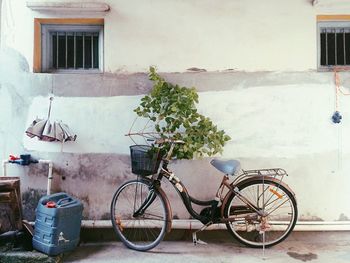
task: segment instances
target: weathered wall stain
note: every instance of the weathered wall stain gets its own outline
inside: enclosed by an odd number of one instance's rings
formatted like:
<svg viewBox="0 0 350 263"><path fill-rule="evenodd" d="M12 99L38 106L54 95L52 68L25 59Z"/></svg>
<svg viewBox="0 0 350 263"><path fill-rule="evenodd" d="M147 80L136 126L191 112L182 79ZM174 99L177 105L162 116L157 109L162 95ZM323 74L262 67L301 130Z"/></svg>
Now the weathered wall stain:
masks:
<svg viewBox="0 0 350 263"><path fill-rule="evenodd" d="M293 258L304 262L311 261L318 258L317 254L309 253L305 254L301 254L296 252L287 252L288 255Z"/></svg>
<svg viewBox="0 0 350 263"><path fill-rule="evenodd" d="M83 219L89 219L89 207L90 209L89 195L87 194L83 194L79 196L79 200L82 202L83 206L83 211L82 215Z"/></svg>
<svg viewBox="0 0 350 263"><path fill-rule="evenodd" d="M29 221L35 221L35 210L41 197L45 196L46 195L46 191L45 190L29 188L30 189L28 189L22 193L22 204L23 218Z"/></svg>
<svg viewBox="0 0 350 263"><path fill-rule="evenodd" d="M130 157L126 155L114 154L90 153L85 154L61 153L44 153L31 151L33 158L40 159L46 159L53 160L53 170L54 176L64 177L67 179L79 179L88 181L93 178L103 178L108 180L111 182L122 181L130 175ZM27 167L30 167L28 173L33 174L33 176L47 174L47 165L43 164L33 164Z"/></svg>
<svg viewBox="0 0 350 263"><path fill-rule="evenodd" d="M127 74L107 73L95 75L83 74L42 74L38 73L34 75L28 74L32 85L36 89L30 88L32 95L43 95L45 90L52 91L56 96L65 97L100 97L134 95L139 95L146 94L152 89L152 83L148 78L148 73L133 73ZM233 87L247 88L260 86L264 87L269 86L289 85L322 84L328 83L333 73L311 71L307 72L254 72L231 71L227 72L196 72L174 73L159 73L163 76L170 82L183 86L196 87L198 91L229 90ZM350 73L342 73L342 78L349 79Z"/></svg>
<svg viewBox="0 0 350 263"><path fill-rule="evenodd" d="M341 214L340 215L338 219L338 221L350 221L350 218L344 214L343 213Z"/></svg>
<svg viewBox="0 0 350 263"><path fill-rule="evenodd" d="M109 212L107 213L102 214L100 218L102 219L100 220L110 220L111 219L110 214Z"/></svg>

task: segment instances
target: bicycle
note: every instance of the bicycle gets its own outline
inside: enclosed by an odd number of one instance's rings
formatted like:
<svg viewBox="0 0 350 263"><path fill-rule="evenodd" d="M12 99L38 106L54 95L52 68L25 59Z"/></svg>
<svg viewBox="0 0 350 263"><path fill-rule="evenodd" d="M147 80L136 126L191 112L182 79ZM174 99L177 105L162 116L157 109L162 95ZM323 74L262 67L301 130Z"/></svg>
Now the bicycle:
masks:
<svg viewBox="0 0 350 263"><path fill-rule="evenodd" d="M196 233L203 230L213 224L225 224L229 232L240 242L248 246L258 248L270 247L283 241L292 231L296 223L298 211L294 193L289 186L282 181L287 172L280 168L252 170L242 170L242 174L236 175L241 166L238 160L226 160L212 159L211 164L224 174L220 185L213 200L204 201L193 198L188 192L185 186L181 181L168 167L174 148L176 144L183 144L183 141L170 139L159 139L154 142L160 147L170 143L170 147L165 156L161 158L158 151L153 151L151 145L131 145L132 172L138 176L136 180L127 181L116 190L111 203L111 220L115 233L128 248L140 251L145 251L153 248L159 244L166 233L171 230L172 218L171 207L167 197L161 186L161 181L164 177L173 185L191 216L203 223L203 227L192 234L194 245L198 242ZM200 213L193 210L192 203L204 207ZM229 178L233 177L232 183Z"/></svg>

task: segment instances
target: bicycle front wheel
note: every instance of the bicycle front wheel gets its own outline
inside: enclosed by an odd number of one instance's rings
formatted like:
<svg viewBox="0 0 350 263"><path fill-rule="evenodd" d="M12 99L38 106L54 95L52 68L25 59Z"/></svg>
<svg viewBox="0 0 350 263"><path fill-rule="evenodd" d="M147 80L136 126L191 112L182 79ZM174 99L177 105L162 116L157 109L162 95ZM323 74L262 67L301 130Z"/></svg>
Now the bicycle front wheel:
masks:
<svg viewBox="0 0 350 263"><path fill-rule="evenodd" d="M294 194L289 191L286 187L273 180L265 179L266 180L259 179L251 181L241 182L235 189L239 191L239 195L232 192L228 199L224 209L224 216L227 220L226 226L230 233L240 242L248 246L257 248L273 246L282 241L289 235L294 228L297 218L297 206ZM246 205L248 200L251 205Z"/></svg>
<svg viewBox="0 0 350 263"><path fill-rule="evenodd" d="M111 205L111 218L113 227L115 232L122 242L129 248L140 251L145 251L153 248L158 245L165 235L168 225L168 219L169 211L165 197L157 189L150 180L139 179L126 182L116 191L113 197Z"/></svg>

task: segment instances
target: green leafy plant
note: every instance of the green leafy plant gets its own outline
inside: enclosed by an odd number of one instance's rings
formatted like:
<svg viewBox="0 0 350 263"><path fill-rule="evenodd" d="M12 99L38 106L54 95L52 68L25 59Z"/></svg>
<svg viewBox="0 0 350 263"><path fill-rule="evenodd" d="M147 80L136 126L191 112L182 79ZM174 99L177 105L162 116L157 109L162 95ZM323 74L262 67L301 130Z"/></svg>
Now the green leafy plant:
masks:
<svg viewBox="0 0 350 263"><path fill-rule="evenodd" d="M209 118L198 113L196 106L198 102L198 95L194 87L191 88L181 87L168 82L157 73L154 67L150 67L149 79L153 81L153 88L150 94L143 97L139 106L134 110L138 116L146 118L153 122L155 131L163 138L171 137L185 141L185 145L177 145L172 156L178 159L191 159L195 157L211 156L218 153L222 153L223 147L227 141L231 139L223 130L219 130Z"/></svg>

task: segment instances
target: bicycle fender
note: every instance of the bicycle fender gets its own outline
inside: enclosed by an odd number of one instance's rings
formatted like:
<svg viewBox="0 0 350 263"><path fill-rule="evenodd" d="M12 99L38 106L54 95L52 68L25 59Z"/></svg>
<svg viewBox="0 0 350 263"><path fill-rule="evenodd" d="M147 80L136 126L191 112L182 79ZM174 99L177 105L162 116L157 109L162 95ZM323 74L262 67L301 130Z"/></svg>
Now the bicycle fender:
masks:
<svg viewBox="0 0 350 263"><path fill-rule="evenodd" d="M289 185L273 177L271 177L265 176L265 180L272 181L276 183L277 184L281 185L285 188L291 193L292 193L295 198L295 194L294 192L289 186ZM236 185L233 186L231 183L231 187L236 187L240 188L241 185L246 183L249 182L262 179L262 176L251 176L241 181ZM232 193L232 191L228 191L223 200L221 208L221 214L223 217L224 213L224 210L227 202ZM296 197L295 200L296 202Z"/></svg>

